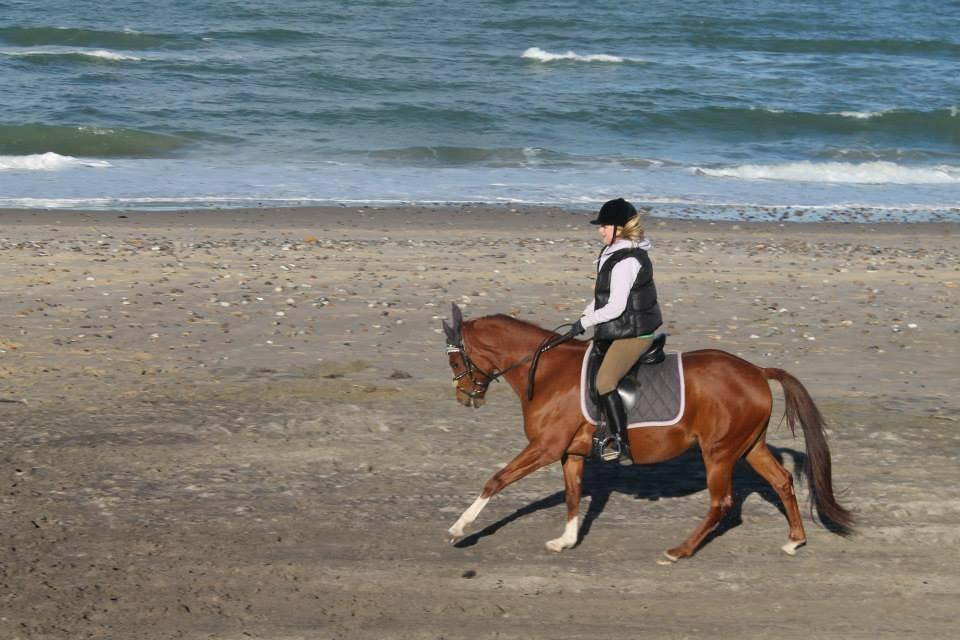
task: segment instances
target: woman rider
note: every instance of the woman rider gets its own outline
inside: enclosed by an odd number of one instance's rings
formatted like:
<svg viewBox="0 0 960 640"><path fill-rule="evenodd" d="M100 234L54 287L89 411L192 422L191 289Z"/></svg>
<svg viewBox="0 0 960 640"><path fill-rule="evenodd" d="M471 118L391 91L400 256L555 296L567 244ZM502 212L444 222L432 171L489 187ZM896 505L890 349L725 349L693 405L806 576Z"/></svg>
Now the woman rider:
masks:
<svg viewBox="0 0 960 640"><path fill-rule="evenodd" d="M656 330L662 323L653 276L652 264L647 252L652 247L645 237L636 208L626 200L619 198L606 202L601 208L599 214L591 223L598 225L604 246L597 261L597 271L594 298L569 333L578 334L594 326L594 348L604 355L595 380L602 410L606 419L606 433L598 433L600 458L605 461L618 460L626 447L627 437L626 413L621 398L616 390L618 383L650 346Z"/></svg>

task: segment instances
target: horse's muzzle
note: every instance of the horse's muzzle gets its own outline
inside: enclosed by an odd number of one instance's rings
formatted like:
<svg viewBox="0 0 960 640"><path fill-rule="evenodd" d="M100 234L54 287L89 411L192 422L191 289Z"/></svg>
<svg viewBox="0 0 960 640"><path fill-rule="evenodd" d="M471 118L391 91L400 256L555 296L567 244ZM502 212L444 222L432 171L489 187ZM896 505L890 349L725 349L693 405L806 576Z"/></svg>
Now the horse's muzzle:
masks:
<svg viewBox="0 0 960 640"><path fill-rule="evenodd" d="M486 401L485 396L475 393L468 393L458 388L456 391L456 398L457 402L466 407L480 408Z"/></svg>

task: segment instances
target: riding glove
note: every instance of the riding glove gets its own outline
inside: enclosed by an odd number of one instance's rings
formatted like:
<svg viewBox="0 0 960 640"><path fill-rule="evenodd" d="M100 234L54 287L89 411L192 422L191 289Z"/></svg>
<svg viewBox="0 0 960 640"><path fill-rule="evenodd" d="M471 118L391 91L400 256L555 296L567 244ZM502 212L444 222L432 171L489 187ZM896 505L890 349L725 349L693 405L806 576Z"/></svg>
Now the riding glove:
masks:
<svg viewBox="0 0 960 640"><path fill-rule="evenodd" d="M571 337L579 335L585 333L585 330L579 318L575 323L572 324L570 329L567 331L566 336Z"/></svg>

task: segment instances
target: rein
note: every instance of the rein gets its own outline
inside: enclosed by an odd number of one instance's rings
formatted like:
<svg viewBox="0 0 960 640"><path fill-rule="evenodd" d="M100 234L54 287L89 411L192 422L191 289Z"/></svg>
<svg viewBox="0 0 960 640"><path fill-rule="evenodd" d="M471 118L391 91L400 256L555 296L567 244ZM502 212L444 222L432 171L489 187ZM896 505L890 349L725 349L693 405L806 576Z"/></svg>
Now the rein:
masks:
<svg viewBox="0 0 960 640"><path fill-rule="evenodd" d="M544 339L538 347L532 357L533 362L528 373L527 394L527 399L532 400L534 393L534 381L540 358L543 353L568 340L574 336L568 334L561 334L561 335ZM569 325L560 325L562 327Z"/></svg>

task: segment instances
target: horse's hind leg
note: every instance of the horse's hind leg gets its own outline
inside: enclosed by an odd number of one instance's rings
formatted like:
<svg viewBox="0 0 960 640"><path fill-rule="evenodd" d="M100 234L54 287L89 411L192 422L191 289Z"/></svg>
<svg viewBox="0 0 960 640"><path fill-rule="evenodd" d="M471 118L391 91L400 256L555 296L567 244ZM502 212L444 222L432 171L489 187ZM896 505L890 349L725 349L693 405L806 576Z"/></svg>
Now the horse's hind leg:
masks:
<svg viewBox="0 0 960 640"><path fill-rule="evenodd" d="M567 522L563 533L560 537L548 541L545 546L550 550L558 552L575 546L578 540L579 528L579 520L578 516L582 487L582 472L584 465L584 456L567 454L562 459L562 463L565 486L565 495L567 510Z"/></svg>
<svg viewBox="0 0 960 640"><path fill-rule="evenodd" d="M789 555L795 555L796 549L805 544L806 539L799 509L794 490L792 477L773 455L762 437L747 454L746 459L753 469L771 485L778 495L783 503L790 528L788 541L780 548Z"/></svg>
<svg viewBox="0 0 960 640"><path fill-rule="evenodd" d="M720 522L732 506L732 482L733 462L712 462L705 456L704 462L706 466L708 490L710 495L710 507L706 516L692 534L680 545L664 552L665 558L657 562L661 564L670 564L682 558L692 556L704 539Z"/></svg>
<svg viewBox="0 0 960 640"><path fill-rule="evenodd" d="M560 455L549 455L539 444L529 443L525 449L499 471L491 477L485 485L480 495L473 503L448 530L450 537L450 543L454 544L464 537L465 527L475 521L479 514L494 495L508 485L522 478L532 472L559 459Z"/></svg>

